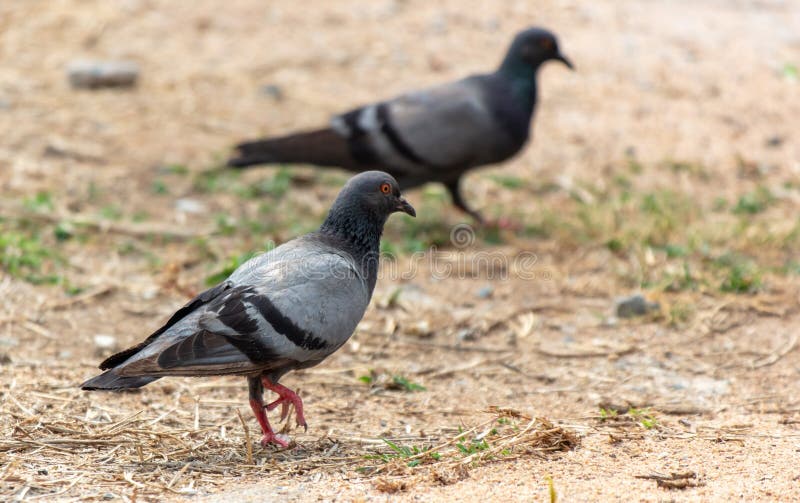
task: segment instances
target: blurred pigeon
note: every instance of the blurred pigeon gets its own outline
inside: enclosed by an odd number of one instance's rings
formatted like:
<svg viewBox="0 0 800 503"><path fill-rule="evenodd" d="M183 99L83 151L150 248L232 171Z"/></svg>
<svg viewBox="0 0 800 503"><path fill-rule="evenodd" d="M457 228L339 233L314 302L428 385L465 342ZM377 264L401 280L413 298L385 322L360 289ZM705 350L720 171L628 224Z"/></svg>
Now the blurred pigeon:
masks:
<svg viewBox="0 0 800 503"><path fill-rule="evenodd" d="M549 60L559 60L572 69L572 63L559 52L556 37L545 29L531 28L518 33L497 71L402 95L390 100L364 106L334 117L328 128L243 143L237 146L236 156L228 161L228 166L241 167L267 163L299 163L342 168L357 172L379 168L397 177L402 191L432 181L444 183L456 206L480 222L481 215L467 206L461 195L459 187L461 177L472 168L504 161L519 152L528 139L537 96L536 75L541 64Z"/></svg>
<svg viewBox="0 0 800 503"><path fill-rule="evenodd" d="M275 443L285 447L289 444L273 432L265 412L282 405L281 421L287 416L290 404L295 407L297 424L307 427L300 396L277 382L288 371L316 366L347 341L364 315L377 279L379 246L384 224L391 213L401 211L415 217L415 209L401 196L397 181L385 172L371 171L354 176L343 188L319 230L288 242L241 265L227 280L203 292L180 309L163 326L141 343L106 359L99 367L106 371L80 385L84 390L114 390L138 388L165 376L244 375L248 380L251 406L263 431L262 446ZM278 399L265 406L262 397L264 387L278 394Z"/></svg>

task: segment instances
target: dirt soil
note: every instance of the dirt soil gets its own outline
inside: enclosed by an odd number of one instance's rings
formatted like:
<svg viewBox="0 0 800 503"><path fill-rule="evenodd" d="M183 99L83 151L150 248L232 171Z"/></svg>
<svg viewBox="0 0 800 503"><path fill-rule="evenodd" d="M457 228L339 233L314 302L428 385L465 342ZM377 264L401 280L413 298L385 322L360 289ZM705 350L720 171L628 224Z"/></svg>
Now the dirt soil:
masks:
<svg viewBox="0 0 800 503"><path fill-rule="evenodd" d="M800 309L800 76L800 2L773 0L540 1L309 1L205 0L51 1L7 0L0 3L0 371L0 499L165 501L368 500L551 501L551 489L561 501L800 501ZM244 138L316 126L348 107L495 67L515 32L533 23L553 29L578 71L553 63L542 69L533 142L516 159L469 176L467 199L492 217L506 216L516 222L516 231L466 228L440 187L427 187L408 194L421 216L415 221L394 216L384 237L397 259L386 262L369 311L350 342L322 365L284 378L305 400L309 431L290 429L292 450L261 449L242 378L163 379L135 393L87 393L76 388L108 353L140 341L240 256L315 228L347 175L336 171L265 168L237 174L217 170L232 144ZM74 91L65 77L69 62L84 59L135 60L141 79L134 90ZM615 301L638 292L657 304L645 316L616 317Z"/></svg>

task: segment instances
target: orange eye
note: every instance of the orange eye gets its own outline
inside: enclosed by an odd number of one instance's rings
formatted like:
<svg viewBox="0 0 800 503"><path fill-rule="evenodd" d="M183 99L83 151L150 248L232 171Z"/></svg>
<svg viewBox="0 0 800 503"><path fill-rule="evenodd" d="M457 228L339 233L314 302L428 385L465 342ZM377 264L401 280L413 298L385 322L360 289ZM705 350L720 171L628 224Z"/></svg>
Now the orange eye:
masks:
<svg viewBox="0 0 800 503"><path fill-rule="evenodd" d="M541 47L547 50L548 50L552 49L553 45L553 41L550 39L543 39L540 43Z"/></svg>
<svg viewBox="0 0 800 503"><path fill-rule="evenodd" d="M387 183L383 183L380 187L381 192L385 194L389 194L391 192L391 188L389 184Z"/></svg>

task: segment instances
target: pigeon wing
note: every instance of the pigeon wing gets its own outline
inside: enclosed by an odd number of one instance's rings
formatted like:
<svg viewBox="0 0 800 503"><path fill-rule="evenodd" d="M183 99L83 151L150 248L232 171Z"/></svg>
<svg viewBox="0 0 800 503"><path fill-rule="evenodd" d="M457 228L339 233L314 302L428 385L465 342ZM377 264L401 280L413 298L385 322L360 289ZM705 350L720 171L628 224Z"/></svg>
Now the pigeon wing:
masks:
<svg viewBox="0 0 800 503"><path fill-rule="evenodd" d="M119 375L196 375L243 374L313 361L321 361L347 340L362 316L368 302L368 294L362 278L356 274L351 262L338 254L326 253L302 257L289 255L286 260L260 260L254 257L255 264L243 264L244 273L236 272L229 279L234 285L223 291L216 298L188 316L140 353L140 357L119 368Z"/></svg>
<svg viewBox="0 0 800 503"><path fill-rule="evenodd" d="M168 330L189 314L202 306L207 304L217 298L232 287L231 282L225 281L209 289L202 292L174 313L172 317L160 328L139 344L111 356L102 362L99 368L104 370L112 368L124 362L150 344L162 334Z"/></svg>
<svg viewBox="0 0 800 503"><path fill-rule="evenodd" d="M466 79L403 95L388 101L362 107L334 118L332 128L347 137L353 152L358 152L365 162L391 167L391 171L404 186L403 179L416 178L427 181L449 179L472 166L504 159L517 150L507 132L496 123L491 104L488 99L487 76L474 76Z"/></svg>

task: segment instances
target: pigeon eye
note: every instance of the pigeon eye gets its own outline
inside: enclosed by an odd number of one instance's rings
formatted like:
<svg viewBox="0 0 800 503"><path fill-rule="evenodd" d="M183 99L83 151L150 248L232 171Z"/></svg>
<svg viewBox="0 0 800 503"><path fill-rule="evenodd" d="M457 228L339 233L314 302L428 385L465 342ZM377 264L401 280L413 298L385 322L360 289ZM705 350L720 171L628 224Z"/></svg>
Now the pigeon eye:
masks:
<svg viewBox="0 0 800 503"><path fill-rule="evenodd" d="M552 49L553 45L554 45L552 40L550 39L543 39L540 43L541 47L547 50L548 50Z"/></svg>
<svg viewBox="0 0 800 503"><path fill-rule="evenodd" d="M384 194L388 194L391 192L391 188L389 184L387 183L383 183L380 187L380 191Z"/></svg>

